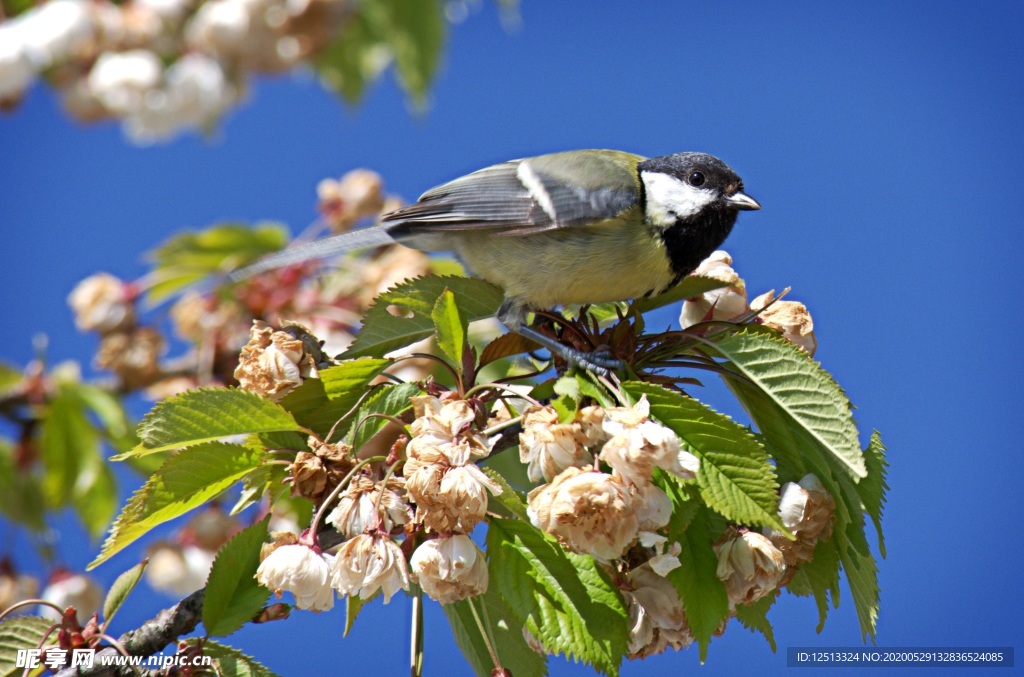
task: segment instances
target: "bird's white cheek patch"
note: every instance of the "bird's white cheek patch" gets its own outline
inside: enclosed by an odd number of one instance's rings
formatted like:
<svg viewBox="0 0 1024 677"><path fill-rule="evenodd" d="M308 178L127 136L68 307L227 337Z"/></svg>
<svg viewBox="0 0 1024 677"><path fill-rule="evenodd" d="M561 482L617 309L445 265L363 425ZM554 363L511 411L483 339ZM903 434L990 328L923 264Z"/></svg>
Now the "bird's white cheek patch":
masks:
<svg viewBox="0 0 1024 677"><path fill-rule="evenodd" d="M669 226L679 219L694 216L716 199L711 191L693 187L678 179L666 174L650 172L641 174L646 192L646 211L648 219L656 225Z"/></svg>

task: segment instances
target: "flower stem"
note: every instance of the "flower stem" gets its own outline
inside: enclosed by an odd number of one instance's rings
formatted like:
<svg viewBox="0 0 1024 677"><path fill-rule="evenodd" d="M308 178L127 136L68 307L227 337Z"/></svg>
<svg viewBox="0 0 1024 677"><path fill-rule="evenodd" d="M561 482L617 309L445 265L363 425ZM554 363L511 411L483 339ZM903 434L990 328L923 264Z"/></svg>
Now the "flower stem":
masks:
<svg viewBox="0 0 1024 677"><path fill-rule="evenodd" d="M495 672L503 669L494 647L494 641L488 628L482 620L476 609L473 598L467 598L466 601L472 613L488 652L495 668ZM483 605L482 599L480 604Z"/></svg>
<svg viewBox="0 0 1024 677"><path fill-rule="evenodd" d="M417 589L417 593L412 598L412 623L410 653L410 671L411 677L421 677L422 675L424 653L423 648L423 623L422 590Z"/></svg>

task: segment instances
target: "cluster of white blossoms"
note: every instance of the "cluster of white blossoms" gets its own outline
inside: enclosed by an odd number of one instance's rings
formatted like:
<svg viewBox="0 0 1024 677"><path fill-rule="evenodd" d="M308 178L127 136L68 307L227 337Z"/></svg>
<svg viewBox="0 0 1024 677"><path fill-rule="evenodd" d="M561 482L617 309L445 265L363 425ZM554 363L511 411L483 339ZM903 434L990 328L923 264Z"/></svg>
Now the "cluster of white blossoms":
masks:
<svg viewBox="0 0 1024 677"><path fill-rule="evenodd" d="M733 260L727 252L718 249L700 264L693 274L717 280L727 285L684 301L679 320L683 330L705 321L730 321L752 310L759 311L758 318L763 324L776 330L786 339L813 357L817 347L817 340L813 330L813 321L806 305L795 301L776 301L765 308L775 297L773 289L749 302L744 281L732 267Z"/></svg>
<svg viewBox="0 0 1024 677"><path fill-rule="evenodd" d="M377 482L368 474L356 474L341 491L326 521L346 539L334 555L323 553L311 535L281 537L267 551L256 578L275 592L292 591L298 608L319 611L333 607L333 593L367 599L382 591L385 603L399 590L407 590L414 579L431 598L445 604L483 593L488 587L488 573L485 555L468 534L485 516L489 494L501 493L501 487L478 468L475 462L489 455L488 446L477 425L477 412L471 402L453 397L445 400L427 395L412 398L416 418L409 428L413 436L405 447L404 476L391 476ZM300 495L322 495L318 472L324 474L328 491L338 485L311 460L323 460L325 444L310 442L315 451L302 461L302 480L307 486ZM408 560L403 550L412 534L420 541ZM300 480L298 459L293 466L293 483Z"/></svg>
<svg viewBox="0 0 1024 677"><path fill-rule="evenodd" d="M586 407L569 423L558 423L557 411L550 407L534 407L525 412L520 443L521 460L528 465L531 479L548 481L528 494L528 512L534 525L556 537L568 550L589 555L610 568L626 566L621 559L632 546L642 547L646 562L629 570L621 584L632 622L630 645L631 658L639 658L663 651L667 647L681 648L692 642L681 601L674 587L664 577L679 565L677 543L666 549L667 536L657 532L668 524L673 506L664 491L652 482L655 467L683 479L693 479L699 469L699 459L684 449L675 433L650 417L650 406L645 396L633 406L612 408ZM608 474L594 466L594 457L612 469Z"/></svg>
<svg viewBox="0 0 1024 677"><path fill-rule="evenodd" d="M729 527L714 547L719 560L717 575L724 582L731 608L738 604L749 605L789 583L800 564L812 561L815 545L831 537L834 519L835 501L815 475L809 473L797 483L787 482L780 491L779 515L782 523L795 538L791 540L784 533L765 527L762 534L743 528Z"/></svg>
<svg viewBox="0 0 1024 677"><path fill-rule="evenodd" d="M671 503L663 491L651 483L655 466L686 480L694 478L699 467L699 460L683 448L674 432L649 417L649 404L645 396L632 407L605 408L587 407L569 424L559 424L556 411L551 407L533 408L524 417L524 431L520 437L520 456L531 470L531 479L542 475L548 482L531 491L528 497L529 513L534 525L555 536L569 549L607 562L621 557L627 548L639 539L650 540L656 531L666 525L671 514ZM611 473L603 472L593 466L594 455L611 468Z"/></svg>
<svg viewBox="0 0 1024 677"><path fill-rule="evenodd" d="M322 359L316 341L304 340L310 333L299 325L288 325L279 330L260 320L253 320L249 342L242 349L234 375L242 387L266 396L274 401L279 401L307 378L318 378L318 364Z"/></svg>
<svg viewBox="0 0 1024 677"><path fill-rule="evenodd" d="M126 134L137 143L148 143L172 137L184 129L207 129L231 106L240 101L249 73L276 73L292 67L329 43L352 12L349 0L132 0L120 3L101 0L50 0L0 23L0 105L14 105L41 74L59 91L69 113L84 121L112 118L123 120Z"/></svg>

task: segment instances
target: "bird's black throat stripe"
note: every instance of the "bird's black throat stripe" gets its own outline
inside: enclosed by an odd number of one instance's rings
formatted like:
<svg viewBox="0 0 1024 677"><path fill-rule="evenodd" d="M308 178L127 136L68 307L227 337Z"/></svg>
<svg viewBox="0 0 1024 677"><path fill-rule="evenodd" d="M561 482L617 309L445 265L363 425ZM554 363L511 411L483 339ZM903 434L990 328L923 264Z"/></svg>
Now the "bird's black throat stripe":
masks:
<svg viewBox="0 0 1024 677"><path fill-rule="evenodd" d="M698 265L721 245L730 233L738 217L738 211L734 209L715 207L708 207L695 217L687 220L677 220L675 224L661 231L661 237L670 260L671 268L676 277L670 286L674 286L684 277L692 272Z"/></svg>

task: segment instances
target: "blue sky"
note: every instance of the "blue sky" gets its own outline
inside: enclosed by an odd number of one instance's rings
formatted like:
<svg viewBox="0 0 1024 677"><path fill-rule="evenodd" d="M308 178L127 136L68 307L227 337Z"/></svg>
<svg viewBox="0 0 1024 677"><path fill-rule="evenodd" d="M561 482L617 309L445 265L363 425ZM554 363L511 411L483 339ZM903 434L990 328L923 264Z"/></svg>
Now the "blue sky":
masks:
<svg viewBox="0 0 1024 677"><path fill-rule="evenodd" d="M249 102L231 113L211 139L190 137L144 150L129 145L114 125L80 128L62 114L50 92L36 87L21 108L0 118L0 308L0 360L25 363L35 331L49 334L51 358L89 361L95 345L75 332L64 298L78 280L100 269L131 279L145 272L141 254L178 230L228 219L285 221L296 232L313 220L316 182L363 165L381 172L390 191L412 198L431 186L491 162L556 150L607 146L652 156L696 149L720 156L737 170L764 210L743 216L726 246L753 294L786 286L814 312L820 359L850 394L864 438L877 427L890 449L890 493L885 519L889 559L882 561L878 646L1013 646L1022 643L1021 541L1012 526L1022 507L1020 353L1021 315L1015 307L1022 249L1020 206L1024 201L1023 6L1019 3L690 3L524 3L520 31L507 32L490 6L452 30L444 66L425 113L412 114L391 78L384 78L359 109L349 110L308 76L255 82ZM342 614L307 615L244 631L230 640L286 676L374 668L387 675L405 671L408 604L398 600L365 610L351 636L341 641ZM846 595L819 636L812 602L788 597L772 611L780 652L736 625L713 643L701 674L783 673L787 646L858 646L860 637L850 597ZM465 674L442 614L434 607L427 612L427 675ZM697 669L696 649L626 665L624 674ZM59 546L68 564L82 566L94 552L65 528ZM125 624L143 620L167 601L152 597L118 617ZM107 583L132 562L124 555L96 572ZM555 675L588 674L588 669L555 658L550 665Z"/></svg>

